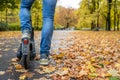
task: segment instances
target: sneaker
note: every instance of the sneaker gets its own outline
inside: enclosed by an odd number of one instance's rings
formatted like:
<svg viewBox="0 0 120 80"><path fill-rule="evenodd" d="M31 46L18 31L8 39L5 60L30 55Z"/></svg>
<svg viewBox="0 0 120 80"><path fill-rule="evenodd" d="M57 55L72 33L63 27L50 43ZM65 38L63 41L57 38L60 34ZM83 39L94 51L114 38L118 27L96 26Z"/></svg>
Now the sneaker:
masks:
<svg viewBox="0 0 120 80"><path fill-rule="evenodd" d="M40 57L40 65L46 66L49 65L49 58L47 54L41 54Z"/></svg>
<svg viewBox="0 0 120 80"><path fill-rule="evenodd" d="M30 39L31 35L29 30L24 30L22 34L22 39L26 38Z"/></svg>

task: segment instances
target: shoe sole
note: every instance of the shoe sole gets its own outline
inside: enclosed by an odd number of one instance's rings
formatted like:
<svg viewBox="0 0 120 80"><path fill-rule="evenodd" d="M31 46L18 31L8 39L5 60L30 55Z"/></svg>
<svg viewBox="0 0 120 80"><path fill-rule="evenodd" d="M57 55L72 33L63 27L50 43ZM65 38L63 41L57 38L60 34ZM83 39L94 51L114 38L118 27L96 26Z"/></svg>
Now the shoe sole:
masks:
<svg viewBox="0 0 120 80"><path fill-rule="evenodd" d="M40 65L47 66L49 65L49 61L45 59L41 60L40 61Z"/></svg>

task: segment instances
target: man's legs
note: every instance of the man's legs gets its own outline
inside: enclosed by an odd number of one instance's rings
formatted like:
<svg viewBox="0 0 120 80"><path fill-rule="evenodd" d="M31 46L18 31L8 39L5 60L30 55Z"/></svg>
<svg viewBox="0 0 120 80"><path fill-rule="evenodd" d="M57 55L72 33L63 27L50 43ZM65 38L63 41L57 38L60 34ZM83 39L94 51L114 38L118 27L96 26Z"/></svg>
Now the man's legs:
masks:
<svg viewBox="0 0 120 80"><path fill-rule="evenodd" d="M40 62L41 65L48 65L48 60L49 52L51 44L52 35L53 33L54 27L53 23L54 25L54 16L56 4L57 0L43 0L43 13L42 11L43 15L43 22L42 31L42 35L40 49L40 53L41 57Z"/></svg>
<svg viewBox="0 0 120 80"><path fill-rule="evenodd" d="M21 25L22 35L22 40L25 36L26 37L31 39L32 35L32 28L31 19L30 10L32 5L34 1L35 0L21 0L20 13L20 25L21 23L20 27ZM21 58L22 52L21 51L21 47L22 49L21 43L17 53L17 56L20 60Z"/></svg>
<svg viewBox="0 0 120 80"><path fill-rule="evenodd" d="M22 32L25 30L27 30L31 32L32 30L31 19L30 10L32 5L34 1L35 0L21 0L20 13L20 18L21 28Z"/></svg>

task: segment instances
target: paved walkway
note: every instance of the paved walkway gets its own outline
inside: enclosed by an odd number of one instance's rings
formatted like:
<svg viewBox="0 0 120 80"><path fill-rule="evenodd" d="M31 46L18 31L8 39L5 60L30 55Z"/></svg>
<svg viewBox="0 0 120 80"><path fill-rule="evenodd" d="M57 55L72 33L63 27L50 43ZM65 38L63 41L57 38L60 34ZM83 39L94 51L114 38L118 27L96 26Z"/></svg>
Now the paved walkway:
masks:
<svg viewBox="0 0 120 80"><path fill-rule="evenodd" d="M3 36L0 39L0 80L19 80L20 75L24 73L22 72L26 72L24 70L22 71L23 70L19 71L20 70L17 71L14 65L16 64L11 61L12 59L12 58L16 57L17 48L18 48L20 42L21 34L20 32L2 32L4 33L0 34L1 35ZM61 48L67 48L67 44L69 43L63 41L66 39L68 38L66 37L70 34L65 31L55 31L54 34L51 47L51 53L58 53L56 54L60 53L59 50ZM36 72L35 69L40 66L39 63L39 61L33 61L30 69L28 72L31 72L35 74L33 77L28 79L29 80L38 79L44 76L43 75L45 76L45 74L39 74L41 73ZM39 49L40 41L39 43L40 39L40 34L42 33L38 32L35 32L35 38L36 52L39 57ZM4 34L6 35L3 35Z"/></svg>

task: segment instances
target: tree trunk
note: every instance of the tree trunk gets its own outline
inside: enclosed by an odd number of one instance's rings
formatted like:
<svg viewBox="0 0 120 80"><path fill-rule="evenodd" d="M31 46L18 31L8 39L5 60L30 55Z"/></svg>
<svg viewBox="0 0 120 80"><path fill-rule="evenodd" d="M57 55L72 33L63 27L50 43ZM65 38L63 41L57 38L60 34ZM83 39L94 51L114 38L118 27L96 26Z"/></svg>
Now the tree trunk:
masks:
<svg viewBox="0 0 120 80"><path fill-rule="evenodd" d="M108 0L108 29L106 30L110 31L111 29L111 6L112 0Z"/></svg>
<svg viewBox="0 0 120 80"><path fill-rule="evenodd" d="M96 9L96 5L95 0L92 0L93 8L91 12L92 15L94 13ZM94 30L96 27L95 20L93 20L91 24L91 30Z"/></svg>
<svg viewBox="0 0 120 80"><path fill-rule="evenodd" d="M66 27L66 29L69 28L69 22L67 22Z"/></svg>
<svg viewBox="0 0 120 80"><path fill-rule="evenodd" d="M95 12L96 6L95 0L91 1L93 2L93 12ZM95 19L93 22L93 29L95 29L96 28Z"/></svg>
<svg viewBox="0 0 120 80"><path fill-rule="evenodd" d="M106 30L108 30L108 18L106 18Z"/></svg>
<svg viewBox="0 0 120 80"><path fill-rule="evenodd" d="M1 12L1 24L2 22L2 10Z"/></svg>
<svg viewBox="0 0 120 80"><path fill-rule="evenodd" d="M37 21L36 22L37 28L38 30L39 22L39 15L37 13Z"/></svg>
<svg viewBox="0 0 120 80"><path fill-rule="evenodd" d="M120 15L118 13L117 18L118 18L117 23L117 29L119 32L119 25L120 19Z"/></svg>
<svg viewBox="0 0 120 80"><path fill-rule="evenodd" d="M6 7L6 28L8 25L7 17L8 18L7 16L8 10Z"/></svg>
<svg viewBox="0 0 120 80"><path fill-rule="evenodd" d="M117 7L116 4L116 0L114 2L114 32L116 29L116 17L117 9L116 11Z"/></svg>
<svg viewBox="0 0 120 80"><path fill-rule="evenodd" d="M97 20L97 29L96 29L98 32L99 28L99 11L98 11ZM98 0L97 4L98 6L98 10L99 10L99 0Z"/></svg>
<svg viewBox="0 0 120 80"><path fill-rule="evenodd" d="M91 30L93 30L93 21L91 24Z"/></svg>

